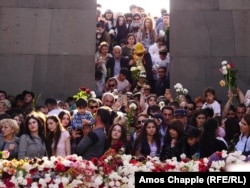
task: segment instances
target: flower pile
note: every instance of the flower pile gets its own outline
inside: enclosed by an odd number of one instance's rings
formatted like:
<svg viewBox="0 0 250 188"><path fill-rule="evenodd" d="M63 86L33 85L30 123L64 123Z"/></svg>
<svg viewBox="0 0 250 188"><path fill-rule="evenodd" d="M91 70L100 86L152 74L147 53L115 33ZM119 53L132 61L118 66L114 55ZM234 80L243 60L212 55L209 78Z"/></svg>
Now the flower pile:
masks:
<svg viewBox="0 0 250 188"><path fill-rule="evenodd" d="M73 94L73 98L76 100L77 100L81 98L82 98L86 100L87 100L91 98L96 98L95 92L90 90L91 89L84 87L80 87L82 88L79 88L78 94L77 92L74 96Z"/></svg>
<svg viewBox="0 0 250 188"><path fill-rule="evenodd" d="M220 84L222 87L226 86L229 90L233 88L237 88L237 78L238 70L234 68L234 65L233 64L228 62L228 61L225 60L221 62L221 68L219 70L222 75L223 75L223 80L220 81Z"/></svg>
<svg viewBox="0 0 250 188"><path fill-rule="evenodd" d="M203 158L199 160L190 160L183 154L180 162L175 158L165 160L164 162L160 161L158 157L137 158L130 155L121 154L111 147L104 155L97 159L95 158L90 161L82 159L82 158L76 155L71 155L64 158L58 157L51 157L49 160L46 156L41 159L35 158L34 159L14 160L9 161L5 159L0 159L0 172L1 178L0 183L0 187L6 187L10 188L21 187L34 188L41 187L57 187L61 188L68 187L115 187L134 188L135 172L225 172L232 164L250 164L250 158L245 156L240 152L235 152L229 153L226 151L217 152L208 158Z"/></svg>
<svg viewBox="0 0 250 188"><path fill-rule="evenodd" d="M174 86L174 88L176 92L176 101L179 102L180 102L180 97L181 95L185 95L189 92L188 91L186 88L185 89L181 83L176 83Z"/></svg>

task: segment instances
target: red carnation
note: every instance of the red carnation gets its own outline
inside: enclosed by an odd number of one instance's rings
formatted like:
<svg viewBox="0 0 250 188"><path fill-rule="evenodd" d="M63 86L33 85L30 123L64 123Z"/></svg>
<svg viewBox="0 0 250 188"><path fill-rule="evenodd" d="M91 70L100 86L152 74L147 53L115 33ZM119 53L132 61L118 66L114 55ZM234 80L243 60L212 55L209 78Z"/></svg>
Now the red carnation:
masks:
<svg viewBox="0 0 250 188"><path fill-rule="evenodd" d="M61 172L65 172L66 170L65 166L60 162L57 162L56 166L55 164L55 171Z"/></svg>
<svg viewBox="0 0 250 188"><path fill-rule="evenodd" d="M85 87L81 87L80 90L84 91L88 88Z"/></svg>
<svg viewBox="0 0 250 188"><path fill-rule="evenodd" d="M229 63L230 67L233 68L235 67L235 65L231 63Z"/></svg>
<svg viewBox="0 0 250 188"><path fill-rule="evenodd" d="M89 94L90 94L91 90L90 89L86 89L86 93Z"/></svg>
<svg viewBox="0 0 250 188"><path fill-rule="evenodd" d="M32 178L28 178L30 177L26 178L27 184L27 185L31 185L33 181L32 182Z"/></svg>
<svg viewBox="0 0 250 188"><path fill-rule="evenodd" d="M133 165L137 164L137 160L135 159L131 159L130 162L130 164L135 164Z"/></svg>

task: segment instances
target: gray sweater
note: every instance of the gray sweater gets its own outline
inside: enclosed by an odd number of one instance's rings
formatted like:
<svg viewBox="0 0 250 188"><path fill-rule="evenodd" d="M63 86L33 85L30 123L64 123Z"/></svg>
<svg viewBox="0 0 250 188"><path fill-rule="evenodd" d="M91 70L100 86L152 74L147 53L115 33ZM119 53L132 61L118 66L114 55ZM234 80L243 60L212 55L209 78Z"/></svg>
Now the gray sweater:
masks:
<svg viewBox="0 0 250 188"><path fill-rule="evenodd" d="M33 137L32 137L33 139L32 140L28 134L23 134L20 139L19 149L18 154L18 159L22 159L27 158L31 159L35 157L40 158L42 158L46 153L46 148L44 140L43 143L41 138Z"/></svg>
<svg viewBox="0 0 250 188"><path fill-rule="evenodd" d="M105 142L106 133L104 128L98 128L96 129L95 129L86 136L82 138L82 139L78 144L76 148L76 152L77 154L82 156L84 158L82 159L90 160L95 157L99 158L104 152Z"/></svg>

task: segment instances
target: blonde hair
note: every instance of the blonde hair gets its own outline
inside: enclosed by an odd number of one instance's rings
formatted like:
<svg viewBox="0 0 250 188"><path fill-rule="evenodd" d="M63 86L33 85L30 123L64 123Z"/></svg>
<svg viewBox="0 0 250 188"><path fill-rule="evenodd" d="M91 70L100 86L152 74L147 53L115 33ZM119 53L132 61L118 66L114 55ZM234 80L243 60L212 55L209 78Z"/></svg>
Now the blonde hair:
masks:
<svg viewBox="0 0 250 188"><path fill-rule="evenodd" d="M13 129L14 129L15 132L14 133L15 135L19 133L19 129L20 129L18 124L16 120L7 118L8 119L4 119L0 120L0 128L1 130L4 125L5 124L6 124Z"/></svg>
<svg viewBox="0 0 250 188"><path fill-rule="evenodd" d="M117 116L114 118L113 123L114 124L119 124L126 127L128 119L123 113L121 113L117 112Z"/></svg>

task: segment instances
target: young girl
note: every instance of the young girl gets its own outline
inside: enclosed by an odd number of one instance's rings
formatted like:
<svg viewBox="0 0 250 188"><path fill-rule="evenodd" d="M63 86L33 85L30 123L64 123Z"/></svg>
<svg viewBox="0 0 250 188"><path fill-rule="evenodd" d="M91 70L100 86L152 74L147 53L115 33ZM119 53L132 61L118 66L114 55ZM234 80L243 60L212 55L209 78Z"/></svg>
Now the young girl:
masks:
<svg viewBox="0 0 250 188"><path fill-rule="evenodd" d="M133 155L140 157L141 156L145 157L150 156L152 157L159 156L161 148L161 141L160 136L159 129L156 123L153 119L149 119L147 120L146 120L143 127L142 126L142 131L136 139L135 142L132 154Z"/></svg>
<svg viewBox="0 0 250 188"><path fill-rule="evenodd" d="M214 111L213 117L220 116L221 116L221 107L219 103L216 99L216 94L214 89L212 88L206 88L204 92L204 94L206 102L203 104L202 109L209 108L213 109L213 113Z"/></svg>
<svg viewBox="0 0 250 188"><path fill-rule="evenodd" d="M124 153L125 152L127 140L126 128L122 125L118 124L113 124L110 128L108 132L108 134L105 145L105 151L109 149L110 148L112 148L118 151L122 148L124 149Z"/></svg>
<svg viewBox="0 0 250 188"><path fill-rule="evenodd" d="M70 143L70 135L68 131L63 127L58 117L59 116L51 115L47 117L46 122L46 145L48 157L55 156L59 156L64 157L71 154Z"/></svg>

